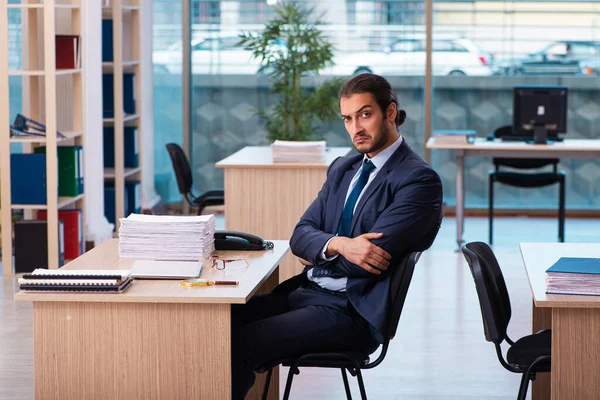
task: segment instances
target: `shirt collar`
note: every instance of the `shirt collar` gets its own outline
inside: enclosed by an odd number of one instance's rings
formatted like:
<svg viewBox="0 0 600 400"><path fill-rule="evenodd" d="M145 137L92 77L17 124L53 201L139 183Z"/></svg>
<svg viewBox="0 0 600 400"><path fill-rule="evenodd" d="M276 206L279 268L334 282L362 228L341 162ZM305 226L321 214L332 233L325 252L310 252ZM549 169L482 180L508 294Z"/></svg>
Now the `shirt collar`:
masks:
<svg viewBox="0 0 600 400"><path fill-rule="evenodd" d="M402 135L399 135L398 139L392 144L388 147L373 157L369 159L366 154L364 155L363 162L366 160L370 160L373 163L377 170L381 169L389 159L392 155L400 146L403 140Z"/></svg>

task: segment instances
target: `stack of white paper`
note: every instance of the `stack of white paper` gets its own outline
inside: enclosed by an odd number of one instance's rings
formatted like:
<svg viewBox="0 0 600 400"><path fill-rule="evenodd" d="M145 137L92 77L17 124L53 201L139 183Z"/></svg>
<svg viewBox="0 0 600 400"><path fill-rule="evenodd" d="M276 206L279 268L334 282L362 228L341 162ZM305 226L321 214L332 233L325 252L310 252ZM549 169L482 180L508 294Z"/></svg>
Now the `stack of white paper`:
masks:
<svg viewBox="0 0 600 400"><path fill-rule="evenodd" d="M132 214L125 218L120 218L119 239L119 254L121 258L164 260L198 261L209 257L214 250L214 242L215 220L213 215L189 216L165 216Z"/></svg>
<svg viewBox="0 0 600 400"><path fill-rule="evenodd" d="M272 158L273 163L281 162L282 163L325 163L326 141L285 141L277 140L271 144Z"/></svg>

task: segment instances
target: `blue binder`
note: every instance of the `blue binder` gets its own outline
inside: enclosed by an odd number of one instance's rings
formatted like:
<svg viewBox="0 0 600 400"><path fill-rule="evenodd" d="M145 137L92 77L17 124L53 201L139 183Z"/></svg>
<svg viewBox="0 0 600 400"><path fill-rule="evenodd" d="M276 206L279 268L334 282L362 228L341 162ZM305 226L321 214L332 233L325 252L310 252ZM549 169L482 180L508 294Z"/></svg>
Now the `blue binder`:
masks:
<svg viewBox="0 0 600 400"><path fill-rule="evenodd" d="M600 258L587 258L565 257L561 257L556 263L546 270L546 272L555 273L589 274L600 274Z"/></svg>
<svg viewBox="0 0 600 400"><path fill-rule="evenodd" d="M14 204L47 204L47 188L46 165L46 154L19 154L15 153L10 155L11 169L11 202Z"/></svg>
<svg viewBox="0 0 600 400"><path fill-rule="evenodd" d="M141 181L125 181L125 190L127 194L128 207L126 207L126 217L131 213L141 214Z"/></svg>
<svg viewBox="0 0 600 400"><path fill-rule="evenodd" d="M113 62L113 21L110 19L102 19L102 62Z"/></svg>
<svg viewBox="0 0 600 400"><path fill-rule="evenodd" d="M135 75L132 73L123 73L123 102L124 112L127 114L136 114L135 97ZM103 112L104 118L112 118L115 116L114 103L114 78L113 74L103 74Z"/></svg>
<svg viewBox="0 0 600 400"><path fill-rule="evenodd" d="M137 137L137 127L133 126L126 126L124 129L124 168L137 168L139 165L139 153ZM114 127L104 127L103 141L104 149L104 168L115 168L114 149Z"/></svg>
<svg viewBox="0 0 600 400"><path fill-rule="evenodd" d="M105 216L109 222L116 226L116 191L114 186L114 182L106 182L104 189L104 200ZM129 215L129 202L127 186L124 191L124 198L125 217Z"/></svg>

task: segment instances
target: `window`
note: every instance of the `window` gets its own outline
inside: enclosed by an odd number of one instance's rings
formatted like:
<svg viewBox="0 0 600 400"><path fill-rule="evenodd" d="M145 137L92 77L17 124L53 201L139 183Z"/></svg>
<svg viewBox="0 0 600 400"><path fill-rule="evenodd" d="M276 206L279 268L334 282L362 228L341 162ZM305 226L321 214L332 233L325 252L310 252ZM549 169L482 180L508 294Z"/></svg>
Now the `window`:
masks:
<svg viewBox="0 0 600 400"><path fill-rule="evenodd" d="M192 1L192 23L209 23L216 24L220 23L221 18L220 1L211 0L213 1Z"/></svg>

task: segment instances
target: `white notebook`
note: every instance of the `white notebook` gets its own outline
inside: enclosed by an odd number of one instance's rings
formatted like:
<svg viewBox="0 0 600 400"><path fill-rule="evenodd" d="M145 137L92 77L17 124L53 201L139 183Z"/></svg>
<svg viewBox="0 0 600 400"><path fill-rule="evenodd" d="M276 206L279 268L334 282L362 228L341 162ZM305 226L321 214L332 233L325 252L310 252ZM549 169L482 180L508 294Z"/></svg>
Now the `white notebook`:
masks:
<svg viewBox="0 0 600 400"><path fill-rule="evenodd" d="M134 278L159 279L180 279L195 278L199 276L202 268L202 263L194 261L167 261L145 260L136 260L132 267L130 276Z"/></svg>

